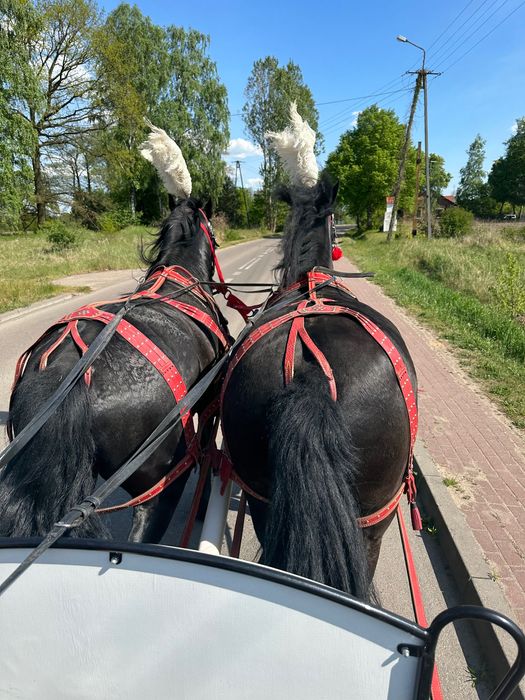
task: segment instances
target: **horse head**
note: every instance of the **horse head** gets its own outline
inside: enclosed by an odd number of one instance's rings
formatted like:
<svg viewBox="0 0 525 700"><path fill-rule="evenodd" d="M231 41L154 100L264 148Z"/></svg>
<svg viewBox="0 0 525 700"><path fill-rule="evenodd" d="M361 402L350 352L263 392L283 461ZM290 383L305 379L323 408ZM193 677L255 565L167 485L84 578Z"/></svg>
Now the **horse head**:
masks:
<svg viewBox="0 0 525 700"><path fill-rule="evenodd" d="M319 176L314 150L316 134L297 112L296 104L292 102L290 109L290 123L282 132L267 132L266 137L277 152L290 179L290 184L280 186L277 190L277 198L289 204L291 208L285 227L281 249L282 257L277 269L281 271L281 286L286 287L294 283L315 266L332 267L332 232L331 219L338 189L338 183L333 181L326 172Z"/></svg>
<svg viewBox="0 0 525 700"><path fill-rule="evenodd" d="M142 251L143 260L149 265L148 275L159 266L181 265L200 280L212 279L215 263L215 249L217 245L210 221L212 214L211 200L204 204L197 199L191 196L192 182L188 168L179 146L165 131L147 121L150 131L149 137L139 146L140 154L155 167L173 203L172 210L147 253Z"/></svg>

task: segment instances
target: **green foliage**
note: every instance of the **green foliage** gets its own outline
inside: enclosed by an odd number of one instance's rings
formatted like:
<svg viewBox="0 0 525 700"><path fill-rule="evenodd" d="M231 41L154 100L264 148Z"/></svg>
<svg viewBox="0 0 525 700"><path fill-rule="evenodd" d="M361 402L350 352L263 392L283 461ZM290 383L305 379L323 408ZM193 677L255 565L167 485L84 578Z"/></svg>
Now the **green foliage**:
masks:
<svg viewBox="0 0 525 700"><path fill-rule="evenodd" d="M129 226L133 226L140 225L141 221L140 213L133 214L128 208L119 208L117 207L100 215L99 219L100 231L107 233L114 233L123 229Z"/></svg>
<svg viewBox="0 0 525 700"><path fill-rule="evenodd" d="M502 205L500 211L502 211L504 202L509 202L513 207L525 205L525 116L516 121L516 129L514 134L506 143L506 152L504 156L493 163L488 182L491 196Z"/></svg>
<svg viewBox="0 0 525 700"><path fill-rule="evenodd" d="M12 0L7 3L2 19L11 31L1 32L0 62L9 66L5 73L2 67L2 87L0 127L2 132L2 121L10 123L23 138L11 157L11 169L16 169L16 157L31 165L34 189L34 198L39 224L43 223L47 210L57 208L58 194L53 186L59 179L50 177L51 164L55 163L57 149L84 131L95 128L97 112L92 101L94 80L90 71L92 55L90 39L93 28L98 20L98 11L93 0L42 0L33 3Z"/></svg>
<svg viewBox="0 0 525 700"><path fill-rule="evenodd" d="M509 251L518 258L522 271L525 267L525 250L522 243L515 243L503 235L504 224L478 224L470 235L455 239L400 239L386 246L383 234L369 233L366 237L348 244L343 241L346 252L362 269L372 269L376 274L375 280L402 305L415 312L418 318L433 327L457 349L462 363L470 374L479 379L500 406L519 427L525 427L525 395L522 388L525 383L525 329L522 318L517 318L501 304L495 292Z"/></svg>
<svg viewBox="0 0 525 700"><path fill-rule="evenodd" d="M472 213L460 207L451 207L443 212L439 220L439 235L442 237L460 237L466 235L471 231L474 217Z"/></svg>
<svg viewBox="0 0 525 700"><path fill-rule="evenodd" d="M372 228L374 212L384 209L385 199L391 193L397 174L400 150L405 128L400 124L393 110L383 110L374 105L359 114L356 127L343 134L336 150L329 155L327 162L327 169L340 183L339 198L356 218L359 229L366 224L366 228Z"/></svg>
<svg viewBox="0 0 525 700"><path fill-rule="evenodd" d="M215 63L208 56L209 38L199 32L172 26L165 28L155 25L134 6L121 4L110 14L95 39L98 57L97 69L100 100L114 117L116 123L106 132L107 181L114 198L122 204L127 203L131 209L148 201L159 201L161 186L152 166L144 161L138 152L138 146L146 135L145 116L173 136L181 148L192 176L194 196L217 200L224 180L224 164L220 154L226 150L229 138L226 88L220 83ZM160 212L148 211L148 218L158 218ZM140 198L147 189L149 198Z"/></svg>
<svg viewBox="0 0 525 700"><path fill-rule="evenodd" d="M108 195L104 192L99 190L88 192L76 191L74 195L71 210L72 217L81 225L93 231L103 230L100 219L102 215L111 209L111 202Z"/></svg>
<svg viewBox="0 0 525 700"><path fill-rule="evenodd" d="M506 258L505 265L501 267L495 291L496 297L503 309L512 317L520 317L525 316L525 271L518 258L514 253L508 252Z"/></svg>
<svg viewBox="0 0 525 700"><path fill-rule="evenodd" d="M486 174L483 169L483 165L485 157L485 145L486 141L478 134L467 151L468 157L466 165L460 171L460 180L457 192L457 201L459 205L478 215L479 200L486 196L485 189L485 180Z"/></svg>
<svg viewBox="0 0 525 700"><path fill-rule="evenodd" d="M73 248L77 245L77 235L61 221L52 221L44 228L47 232L47 241L52 244L51 251L54 252L64 252Z"/></svg>
<svg viewBox="0 0 525 700"><path fill-rule="evenodd" d="M241 188L236 187L230 177L226 177L224 183L222 190L215 208L216 212L225 215L230 226L239 228L247 225L247 214L246 207L248 210L248 216L251 225L251 211L252 194L248 189L243 192Z"/></svg>
<svg viewBox="0 0 525 700"><path fill-rule="evenodd" d="M288 126L290 102L296 101L299 114L307 121L314 131L318 132L318 114L310 88L305 84L300 67L291 61L285 66L279 66L278 60L273 55L255 61L245 89L246 102L243 108L243 117L247 132L256 144L261 148L263 159L260 172L263 178L263 188L267 226L272 230L276 229L279 209L273 195L276 183L282 181L284 177L282 168L277 155L269 146L265 136L268 130L279 131ZM317 149L322 145L322 137L318 134Z"/></svg>

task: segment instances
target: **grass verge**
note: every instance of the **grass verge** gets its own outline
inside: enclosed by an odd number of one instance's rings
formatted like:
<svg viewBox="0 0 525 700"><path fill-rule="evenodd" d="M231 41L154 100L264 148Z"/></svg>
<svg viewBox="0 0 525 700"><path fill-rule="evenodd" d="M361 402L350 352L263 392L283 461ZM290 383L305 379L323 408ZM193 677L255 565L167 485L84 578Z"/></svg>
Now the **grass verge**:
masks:
<svg viewBox="0 0 525 700"><path fill-rule="evenodd" d="M96 233L83 229L75 229L77 244L73 248L61 251L54 250L48 240L46 232L25 234L0 235L0 313L23 307L40 300L52 297L65 292L86 291L85 288L66 287L53 284L54 279L80 273L136 268L141 266L139 251L142 239L147 244L150 235L156 233L157 229L143 226L131 226L115 233ZM240 230L226 230L221 238L221 247L225 247L261 237L268 232L252 229Z"/></svg>
<svg viewBox="0 0 525 700"><path fill-rule="evenodd" d="M362 269L370 269L376 273L375 281L391 296L419 319L434 329L456 349L461 363L472 377L476 379L518 427L525 428L525 311L525 230L496 227L482 227L465 239L397 239L388 244L383 234L369 232L360 240L342 242L345 253Z"/></svg>

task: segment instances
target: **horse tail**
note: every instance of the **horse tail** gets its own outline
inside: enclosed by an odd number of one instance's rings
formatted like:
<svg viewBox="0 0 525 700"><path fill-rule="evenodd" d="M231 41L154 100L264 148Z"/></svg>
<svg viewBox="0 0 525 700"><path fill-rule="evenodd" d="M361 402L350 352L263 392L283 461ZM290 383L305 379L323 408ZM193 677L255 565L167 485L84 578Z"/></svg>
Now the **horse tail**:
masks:
<svg viewBox="0 0 525 700"><path fill-rule="evenodd" d="M96 480L94 468L95 446L92 430L92 410L89 389L81 379L72 389L60 406L30 441L0 472L0 536L15 537L44 536L56 522L93 490ZM12 396L10 418L15 429L19 431L30 421L36 410L57 388L63 378L63 372L60 368L50 367L38 374L27 373L17 386ZM72 531L75 535L87 537L103 537L108 534L98 516L94 515Z"/></svg>
<svg viewBox="0 0 525 700"><path fill-rule="evenodd" d="M307 378L298 377L281 392L270 410L268 418L269 461L272 472L272 490L263 546L263 563L318 581L366 600L373 596L363 535L357 521L359 513L355 484L361 460L358 449L353 445L340 405L332 400L326 379L317 368L311 368Z"/></svg>

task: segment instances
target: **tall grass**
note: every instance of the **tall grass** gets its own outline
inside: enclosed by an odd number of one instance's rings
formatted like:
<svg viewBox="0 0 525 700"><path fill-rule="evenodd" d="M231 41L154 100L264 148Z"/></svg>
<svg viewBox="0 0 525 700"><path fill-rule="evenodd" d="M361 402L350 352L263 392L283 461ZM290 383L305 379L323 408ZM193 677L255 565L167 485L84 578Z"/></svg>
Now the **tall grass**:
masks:
<svg viewBox="0 0 525 700"><path fill-rule="evenodd" d="M131 226L114 233L96 233L83 229L75 229L77 245L59 252L47 239L47 232L7 235L0 235L0 313L28 305L38 300L48 298L66 291L71 292L72 288L53 284L53 280L73 274L89 272L135 268L142 266L139 253L142 242L147 246L158 229L141 226ZM252 229L231 230L227 229L221 237L221 246L225 247L247 240L258 238L268 232Z"/></svg>
<svg viewBox="0 0 525 700"><path fill-rule="evenodd" d="M460 351L461 360L471 375L479 380L517 426L525 427L525 280L525 229L519 226L477 225L475 232L462 239L398 239L387 245L384 234L371 233L365 239L344 243L346 252L359 266L376 271L376 280L388 293L436 330Z"/></svg>
<svg viewBox="0 0 525 700"><path fill-rule="evenodd" d="M146 240L152 229L140 226L131 226L117 233L106 234L90 232L82 229L77 234L77 245L69 250L57 252L46 238L46 232L0 236L0 313L29 304L37 300L53 296L64 291L65 288L52 284L53 279L77 273L130 268L139 266L139 247L142 237Z"/></svg>

